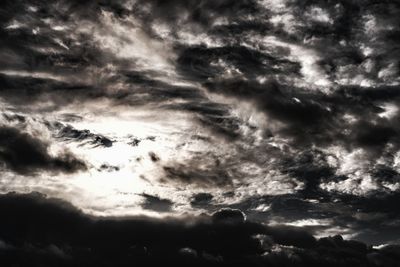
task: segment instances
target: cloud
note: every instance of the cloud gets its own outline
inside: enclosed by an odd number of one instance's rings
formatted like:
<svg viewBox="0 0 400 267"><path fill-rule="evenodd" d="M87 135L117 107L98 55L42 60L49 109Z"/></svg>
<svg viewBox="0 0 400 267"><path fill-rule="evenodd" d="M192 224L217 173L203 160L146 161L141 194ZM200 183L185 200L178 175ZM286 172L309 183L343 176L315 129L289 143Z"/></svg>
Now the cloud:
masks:
<svg viewBox="0 0 400 267"><path fill-rule="evenodd" d="M0 158L6 170L1 191L35 189L61 196L92 212L110 210L119 214L131 213L133 209L178 214L216 211L226 206L245 211L247 218L287 223L331 221L330 225L304 225L315 234L340 232L373 243L395 239L399 219L396 204L400 190L399 115L399 4L392 1L359 0L317 1L279 0L158 1L127 0L85 2L75 1L41 1L4 1L0 9L0 99L3 125L0 130ZM259 238L270 250L254 261L279 265L288 262L299 265L307 258L316 259L298 247L301 242L318 246L318 242L300 234L294 248L277 245L261 231ZM189 260L211 261L217 264L225 260L224 256L183 242L177 250ZM32 253L50 253L54 256L68 254L68 249L57 243L49 243L42 247L35 247ZM30 173L41 178L36 185L22 183ZM148 250L145 245L132 246L133 251L145 257ZM367 255L376 265L389 264L374 254ZM70 194L71 184L82 187L82 194ZM325 242L335 247L345 245L341 240ZM62 179L65 173L72 174L68 182ZM40 125L37 132L30 131L34 124ZM70 148L61 154L52 150ZM85 155L85 162L73 155ZM154 135L153 142L146 138Z"/></svg>
<svg viewBox="0 0 400 267"><path fill-rule="evenodd" d="M190 167L181 166L173 167L168 166L163 168L166 174L166 178L170 179L171 181L178 180L179 182L188 183L193 184L191 183L196 183L201 186L205 186L216 185L225 186L231 184L231 179L225 171L221 170L217 173L212 172L205 170L195 170Z"/></svg>
<svg viewBox="0 0 400 267"><path fill-rule="evenodd" d="M244 221L241 212L225 210L219 211L210 217L206 215L184 221L179 219L121 218L97 218L86 215L64 201L48 198L37 193L22 195L11 193L0 196L0 209L3 220L0 221L0 236L7 247L0 247L0 256L6 264L27 264L37 266L47 263L69 266L83 263L87 266L95 266L99 264L110 266L138 263L150 266L161 264L172 264L180 266L184 264L222 266L245 263L249 266L257 266L264 264L271 266L321 266L346 266L351 263L361 266L394 266L399 259L395 252L399 248L391 245L376 250L358 241L344 240L339 236L324 238L317 240L299 228L271 228L254 222Z"/></svg>
<svg viewBox="0 0 400 267"><path fill-rule="evenodd" d="M238 224L243 223L246 221L246 217L244 213L242 211L235 209L222 209L212 214L212 218L215 222L222 223L227 223Z"/></svg>
<svg viewBox="0 0 400 267"><path fill-rule="evenodd" d="M194 195L193 195L191 199L190 204L193 206L200 206L209 204L212 200L213 199L213 195L209 193L198 193Z"/></svg>
<svg viewBox="0 0 400 267"><path fill-rule="evenodd" d="M171 211L173 204L173 202L171 200L165 199L160 198L160 197L147 194L142 193L144 194L139 195L142 196L145 200L142 204L142 206L143 208L160 212L166 212Z"/></svg>
<svg viewBox="0 0 400 267"><path fill-rule="evenodd" d="M69 140L73 140L80 141L84 143L87 141L87 143L92 145L95 147L99 146L104 147L111 147L113 143L113 141L108 138L104 136L92 133L88 130L78 130L74 128L70 125L64 125L61 123L55 123L53 124L49 123L49 127L52 128L56 128L53 130L58 130L57 137L68 141Z"/></svg>
<svg viewBox="0 0 400 267"><path fill-rule="evenodd" d="M65 152L61 155L55 156L50 155L48 149L48 144L40 139L23 132L15 128L2 126L0 129L0 158L3 164L8 168L22 175L34 174L40 171L60 172L71 173L78 171L85 170L87 167L85 162L77 158L69 152Z"/></svg>

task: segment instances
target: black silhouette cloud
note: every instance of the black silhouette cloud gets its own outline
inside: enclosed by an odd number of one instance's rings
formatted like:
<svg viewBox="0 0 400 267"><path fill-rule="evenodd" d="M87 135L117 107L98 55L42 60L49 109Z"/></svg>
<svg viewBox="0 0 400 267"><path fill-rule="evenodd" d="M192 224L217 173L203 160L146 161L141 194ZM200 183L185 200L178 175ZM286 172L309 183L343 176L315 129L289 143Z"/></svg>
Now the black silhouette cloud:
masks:
<svg viewBox="0 0 400 267"><path fill-rule="evenodd" d="M4 127L0 127L0 158L2 163L8 168L20 174L32 174L42 171L59 172L72 173L81 170L86 170L87 168L86 163L68 152L63 153L62 155L54 156L50 155L48 149L48 144L37 138L27 133L22 132L16 128Z"/></svg>
<svg viewBox="0 0 400 267"><path fill-rule="evenodd" d="M0 224L0 258L4 264L17 264L21 266L38 266L49 265L74 266L83 264L87 266L121 266L133 264L156 266L163 264L202 266L229 266L244 264L248 266L258 266L262 265L275 266L349 266L397 266L399 246L388 246L378 249L374 249L360 242L343 240L341 236L317 239L303 230L289 227L269 227L262 224L245 221L241 212L233 210L221 210L211 216L205 215L188 220L176 219L152 219L143 217L133 218L96 218L84 214L69 204L58 199L50 199L38 193L23 195L11 193L0 196L0 209L2 217Z"/></svg>

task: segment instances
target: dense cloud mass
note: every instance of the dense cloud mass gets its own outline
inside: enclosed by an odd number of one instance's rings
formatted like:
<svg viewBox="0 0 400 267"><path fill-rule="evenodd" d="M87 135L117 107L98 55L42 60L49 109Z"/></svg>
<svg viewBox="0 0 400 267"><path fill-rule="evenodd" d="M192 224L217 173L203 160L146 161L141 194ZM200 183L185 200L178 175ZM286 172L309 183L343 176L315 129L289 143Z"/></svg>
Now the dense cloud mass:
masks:
<svg viewBox="0 0 400 267"><path fill-rule="evenodd" d="M0 159L5 166L20 174L33 173L42 170L70 172L74 172L78 170L83 170L87 168L83 161L76 159L73 155L66 153L58 157L53 157L48 154L48 145L39 139L22 132L15 128L8 127L0 128Z"/></svg>
<svg viewBox="0 0 400 267"><path fill-rule="evenodd" d="M179 266L235 266L242 264L250 266L350 266L397 266L400 247L393 245L375 249L356 241L346 241L339 235L333 237L317 239L305 231L294 227L269 227L258 223L248 222L240 211L224 209L210 215L205 215L195 218L161 220L145 218L95 218L85 215L66 202L56 199L50 199L38 193L23 195L11 193L0 196L0 205L2 216L0 231L2 238L0 242L0 258L4 264L23 266L124 266L135 264L150 266L159 266L159 264L171 264Z"/></svg>
<svg viewBox="0 0 400 267"><path fill-rule="evenodd" d="M2 213L9 217L0 231L0 251L7 261L21 264L73 266L82 258L84 265L121 265L135 261L151 264L166 262L200 265L343 266L396 266L400 229L400 104L400 5L397 1L355 0L316 1L312 0L200 0L178 1L144 0L43 1L4 0L0 5L0 188Z"/></svg>

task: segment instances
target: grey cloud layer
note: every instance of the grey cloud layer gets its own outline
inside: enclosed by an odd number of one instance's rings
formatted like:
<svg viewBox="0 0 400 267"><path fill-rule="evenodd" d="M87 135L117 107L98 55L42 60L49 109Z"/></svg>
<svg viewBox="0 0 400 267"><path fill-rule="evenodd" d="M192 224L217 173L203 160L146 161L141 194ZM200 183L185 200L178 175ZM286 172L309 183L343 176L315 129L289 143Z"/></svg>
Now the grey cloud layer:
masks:
<svg viewBox="0 0 400 267"><path fill-rule="evenodd" d="M242 264L249 266L267 265L272 266L349 266L397 266L399 246L388 246L378 249L374 249L360 242L343 240L341 236L317 239L305 231L294 227L271 227L261 224L247 221L242 212L232 209L222 209L211 215L205 215L194 218L157 220L148 218L103 218L93 218L85 215L69 204L57 199L50 199L37 193L27 195L9 194L0 196L0 208L2 213L1 228L0 257L3 263L10 264L17 263L22 266L41 266L45 264L68 266L83 264L87 266L111 266L133 264L141 264L149 266L158 266L162 264L177 266L234 266Z"/></svg>
<svg viewBox="0 0 400 267"><path fill-rule="evenodd" d="M188 113L196 125L209 131L209 136L193 134L191 140L201 140L206 145L224 147L222 152L192 153L186 161L165 162L162 155L149 153L149 159L163 174L160 185L193 186L205 192L194 192L189 201L194 208L216 210L225 205L250 211L251 219L274 219L278 221L330 218L330 227L349 229L368 242L388 242L398 240L399 212L393 202L398 199L400 190L399 157L399 44L400 5L392 1L357 0L351 1L234 1L229 0L207 1L139 1L60 1L50 4L46 1L5 1L1 6L0 35L0 97L15 114L19 111L49 118L46 126L59 138L57 142L73 142L106 148L115 145L113 137L74 128L68 125L67 119L54 122L52 115L68 106L76 110L91 109L94 102L112 112L149 107L162 113L169 111ZM71 172L85 169L86 164L68 154L55 158L47 154L47 146L38 139L6 125L0 132L0 156L6 167L20 174L48 170ZM174 209L173 201L161 196L144 193L142 208L165 213ZM105 164L103 170L118 171L118 167ZM24 144L24 149L9 142L10 138ZM142 144L132 141L132 150ZM219 195L211 189L223 190Z"/></svg>

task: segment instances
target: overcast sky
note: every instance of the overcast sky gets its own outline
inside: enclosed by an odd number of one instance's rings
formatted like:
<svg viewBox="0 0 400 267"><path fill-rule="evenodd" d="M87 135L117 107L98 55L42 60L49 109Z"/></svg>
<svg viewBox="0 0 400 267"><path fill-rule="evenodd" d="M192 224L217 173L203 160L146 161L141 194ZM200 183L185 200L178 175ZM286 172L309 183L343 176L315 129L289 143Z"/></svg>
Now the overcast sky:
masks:
<svg viewBox="0 0 400 267"><path fill-rule="evenodd" d="M43 1L6 0L0 3L0 211L8 220L0 223L0 256L12 262L22 255L27 258L18 264L74 264L77 258L89 265L104 257L101 249L107 249L109 256L104 264L115 266L136 260L154 264L160 259L209 266L221 264L279 264L340 266L349 262L363 266L397 266L400 237L400 5L397 1L351 0L320 1L312 0L189 0ZM236 244L230 245L201 237L211 232ZM336 259L341 252L345 254L343 262ZM87 237L78 236L76 231L86 232ZM126 243L126 235L136 240ZM75 230L64 230L72 223ZM175 239L171 244L160 239ZM66 219L53 221L55 215ZM136 250L127 253L127 246ZM157 260L148 255L159 255Z"/></svg>

